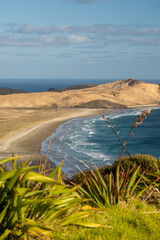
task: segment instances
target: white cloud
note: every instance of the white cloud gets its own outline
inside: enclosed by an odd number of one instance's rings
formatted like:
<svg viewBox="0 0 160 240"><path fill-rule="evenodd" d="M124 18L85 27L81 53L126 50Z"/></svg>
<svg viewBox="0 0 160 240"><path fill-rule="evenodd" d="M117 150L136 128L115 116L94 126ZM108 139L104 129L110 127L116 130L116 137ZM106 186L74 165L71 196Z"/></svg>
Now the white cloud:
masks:
<svg viewBox="0 0 160 240"><path fill-rule="evenodd" d="M47 35L42 35L39 37L34 37L30 38L26 37L16 37L6 36L0 35L0 46L6 46L13 47L11 46L18 47L54 47L67 46L71 44L84 44L92 41L91 40L88 37L75 35L61 36L53 37L55 36Z"/></svg>
<svg viewBox="0 0 160 240"><path fill-rule="evenodd" d="M98 24L86 26L73 26L69 25L59 26L47 26L43 27L38 25L33 25L29 24L21 25L11 23L3 25L4 30L0 34L0 46L31 46L48 47L67 46L72 44L75 45L77 44L82 45L88 44L88 46L93 48L101 46L101 47L105 46L109 44L120 43L125 43L141 45L144 43L144 45L159 45L160 27L158 26L146 26L134 25Z"/></svg>
<svg viewBox="0 0 160 240"><path fill-rule="evenodd" d="M137 37L130 39L127 41L131 44L138 45L147 46L145 45L156 46L160 46L160 39L158 38L154 39L150 39L146 38L147 39L140 37Z"/></svg>
<svg viewBox="0 0 160 240"><path fill-rule="evenodd" d="M68 39L70 43L85 43L90 42L90 39L88 37L82 36L71 35L67 37L69 38Z"/></svg>
<svg viewBox="0 0 160 240"><path fill-rule="evenodd" d="M126 35L139 36L143 36L160 35L160 27L145 26L127 25L128 26L124 25L102 24L98 24L86 26L73 26L69 25L59 26L49 26L43 27L29 24L21 25L16 25L12 26L12 24L8 24L5 26L9 29L5 31L7 32L5 33L26 34L41 34L39 35L47 34L51 34L60 33L58 34L65 33L70 33L77 34L75 33L82 34L96 34L110 36L122 36Z"/></svg>

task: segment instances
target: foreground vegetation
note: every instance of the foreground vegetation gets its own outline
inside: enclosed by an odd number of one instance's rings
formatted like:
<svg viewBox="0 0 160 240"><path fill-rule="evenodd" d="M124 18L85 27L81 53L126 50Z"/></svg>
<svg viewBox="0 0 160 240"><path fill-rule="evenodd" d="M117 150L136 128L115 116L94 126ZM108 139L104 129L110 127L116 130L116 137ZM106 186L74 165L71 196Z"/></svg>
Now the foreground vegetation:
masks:
<svg viewBox="0 0 160 240"><path fill-rule="evenodd" d="M27 162L23 163L21 167L17 167L17 158L14 157L0 161L0 240L7 239L55 239L59 238L64 239L142 239L158 239L159 232L160 214L160 166L158 160L149 156L138 155L131 158L122 158L120 162L116 162L112 167L99 170L97 168L83 172L64 183L62 178L61 163L54 171L46 171L44 166L29 167ZM10 161L13 161L13 170L6 171L5 164ZM126 161L129 163L127 168ZM37 168L38 173L34 172ZM146 204L150 203L153 205Z"/></svg>
<svg viewBox="0 0 160 240"><path fill-rule="evenodd" d="M95 165L94 169L89 169L78 174L69 179L64 182L61 169L61 163L52 171L45 168L46 164L32 167L29 167L28 161L23 163L18 168L17 163L18 157L14 157L0 161L0 240L21 239L27 240L28 239L95 239L99 240L104 239L145 239L158 239L160 235L159 227L160 221L160 161L151 156L145 155L139 155L131 156L126 147L129 138L132 132L133 128L138 126L149 115L150 111L143 112L132 125L131 129L124 143L122 142L114 128L110 124L109 119L104 120L110 125L112 130L123 147L119 159L110 167L105 167L99 170ZM5 164L12 161L12 170L6 170ZM122 157L124 149L128 153L129 157Z"/></svg>
<svg viewBox="0 0 160 240"><path fill-rule="evenodd" d="M87 217L92 214L92 210L96 210L86 204L86 199L83 199L77 192L77 187L73 188L67 186L63 183L61 169L61 164L54 170L49 172L47 177L44 174L44 166L27 167L27 162L24 162L20 168L17 167L16 158L11 158L0 161L0 235L0 239L33 239L36 237L44 239L43 236L53 239L57 237L56 229L62 226L65 226L69 224L85 225L86 226L99 227L100 225L92 223L87 223L81 222L81 218ZM6 171L4 164L9 161L13 161L13 169L9 171ZM38 167L39 169L39 173L33 172Z"/></svg>
<svg viewBox="0 0 160 240"><path fill-rule="evenodd" d="M137 201L139 200L130 199L128 203L124 202L121 202L117 205L111 207L107 207L103 214L96 213L87 221L94 221L102 224L107 227L99 228L84 228L75 226L71 226L67 227L67 226L59 231L61 237L62 236L66 239L73 240L77 239L78 240L88 240L92 239L97 240L117 240L121 239L126 240L155 240L159 239L160 233L159 225L160 223L160 211L155 206L146 204L145 202Z"/></svg>

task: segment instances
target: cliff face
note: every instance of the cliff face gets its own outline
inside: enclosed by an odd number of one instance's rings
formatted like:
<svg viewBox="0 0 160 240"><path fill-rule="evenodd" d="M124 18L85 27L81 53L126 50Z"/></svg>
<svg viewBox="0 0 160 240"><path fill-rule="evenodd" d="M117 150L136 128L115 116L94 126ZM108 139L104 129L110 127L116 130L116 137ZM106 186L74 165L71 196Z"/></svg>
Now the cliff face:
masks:
<svg viewBox="0 0 160 240"><path fill-rule="evenodd" d="M128 79L124 80L120 80L113 82L101 85L93 86L89 88L69 90L61 92L51 92L29 93L21 94L15 95L15 94L4 96L0 96L0 107L6 107L39 108L45 107L58 108L79 107L102 108L118 108L131 107L145 105L160 105L160 88L158 84L154 84L146 83L136 80L132 79Z"/></svg>

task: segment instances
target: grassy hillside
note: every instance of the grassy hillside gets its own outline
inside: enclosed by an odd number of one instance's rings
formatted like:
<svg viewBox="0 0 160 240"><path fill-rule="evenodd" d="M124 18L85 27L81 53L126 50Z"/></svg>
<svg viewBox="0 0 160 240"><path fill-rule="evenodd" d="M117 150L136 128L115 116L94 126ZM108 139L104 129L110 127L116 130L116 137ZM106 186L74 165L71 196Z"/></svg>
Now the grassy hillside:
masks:
<svg viewBox="0 0 160 240"><path fill-rule="evenodd" d="M101 85L91 86L82 89L82 86L78 87L72 87L66 91L58 92L54 91L34 93L29 93L14 95L0 96L0 107L21 107L36 108L40 108L44 107L51 108L56 106L56 108L69 108L77 106L77 107L104 108L111 108L111 106L120 108L129 107L140 107L146 105L160 105L160 88L158 84L144 83L144 82L132 79L127 79L125 80L120 80Z"/></svg>
<svg viewBox="0 0 160 240"><path fill-rule="evenodd" d="M102 213L97 213L90 217L87 221L92 221L97 222L104 225L104 228L87 228L74 226L69 226L65 228L59 230L59 236L66 239L71 240L88 240L92 239L97 240L117 240L121 239L126 240L141 240L139 239L148 240L155 240L159 239L160 229L159 231L160 217L159 219L160 214L160 210L156 208L156 207L152 205L148 205L144 202L135 200L131 198L128 203L122 202L119 205L108 208Z"/></svg>

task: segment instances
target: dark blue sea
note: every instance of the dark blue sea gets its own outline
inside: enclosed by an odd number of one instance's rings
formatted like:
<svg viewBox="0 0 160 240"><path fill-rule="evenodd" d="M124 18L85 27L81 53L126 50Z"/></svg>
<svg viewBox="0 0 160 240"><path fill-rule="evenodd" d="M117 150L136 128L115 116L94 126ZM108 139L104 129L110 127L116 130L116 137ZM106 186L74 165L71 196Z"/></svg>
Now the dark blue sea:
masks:
<svg viewBox="0 0 160 240"><path fill-rule="evenodd" d="M74 170L78 170L76 166L77 165L83 170L87 168L78 160L81 160L90 167L94 165L100 167L113 164L120 154L122 147L120 143L117 140L111 129L100 115L95 117L91 117L71 120L63 124L59 127L54 135L49 151L49 158L57 164L60 161L64 161L62 170L70 175L72 174ZM133 129L133 133L128 141L127 148L130 154L150 154L156 157L160 157L160 108L152 108L150 114L146 120L145 118L144 123ZM133 122L136 120L137 115L140 115L143 109L133 109L128 110L123 110L107 113L105 117L109 117L111 123L115 130L120 131L119 135L123 142L125 141ZM51 137L48 137L42 144L42 154L46 155L48 147Z"/></svg>
<svg viewBox="0 0 160 240"><path fill-rule="evenodd" d="M58 89L65 88L73 85L86 84L102 84L113 81L115 80L97 79L0 79L0 87L7 87L15 89L19 89L31 92L49 91L48 90L49 88L53 88Z"/></svg>

